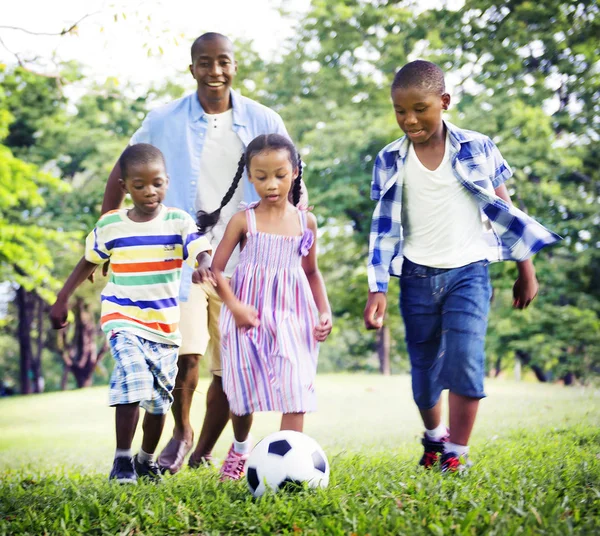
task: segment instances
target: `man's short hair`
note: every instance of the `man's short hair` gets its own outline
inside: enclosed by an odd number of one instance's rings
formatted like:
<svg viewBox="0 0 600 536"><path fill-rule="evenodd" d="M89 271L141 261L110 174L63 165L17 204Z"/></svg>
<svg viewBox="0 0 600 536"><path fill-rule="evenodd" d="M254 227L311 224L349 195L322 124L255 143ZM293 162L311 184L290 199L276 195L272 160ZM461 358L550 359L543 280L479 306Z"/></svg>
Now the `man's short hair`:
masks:
<svg viewBox="0 0 600 536"><path fill-rule="evenodd" d="M204 42L218 39L222 39L230 43L232 49L233 51L233 44L230 39L226 36L222 34L215 32L207 32L195 39L191 46L191 53L192 63L197 54L197 50Z"/></svg>
<svg viewBox="0 0 600 536"><path fill-rule="evenodd" d="M121 177L124 181L128 176L131 166L140 165L145 165L159 161L166 167L164 156L160 150L151 144L143 143L138 143L127 147L123 152L119 159L119 164L121 171Z"/></svg>
<svg viewBox="0 0 600 536"><path fill-rule="evenodd" d="M440 67L431 62L423 60L416 60L405 65L396 73L392 85L392 91L399 88L405 88L414 87L422 89L425 91L435 93L441 95L445 93L445 87L444 74Z"/></svg>

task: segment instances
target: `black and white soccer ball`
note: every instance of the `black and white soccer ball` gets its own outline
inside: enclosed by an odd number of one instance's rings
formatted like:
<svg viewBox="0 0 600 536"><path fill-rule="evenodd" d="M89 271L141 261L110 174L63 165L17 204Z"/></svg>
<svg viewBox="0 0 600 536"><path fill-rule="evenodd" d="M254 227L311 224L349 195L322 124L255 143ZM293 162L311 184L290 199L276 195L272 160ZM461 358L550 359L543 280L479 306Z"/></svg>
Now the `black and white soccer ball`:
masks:
<svg viewBox="0 0 600 536"><path fill-rule="evenodd" d="M325 453L316 441L310 437L300 432L286 430L273 433L263 439L255 446L248 459L245 466L245 472L248 485L253 497L260 497L269 489L275 491L307 484L310 488L327 487L329 481L330 467Z"/></svg>

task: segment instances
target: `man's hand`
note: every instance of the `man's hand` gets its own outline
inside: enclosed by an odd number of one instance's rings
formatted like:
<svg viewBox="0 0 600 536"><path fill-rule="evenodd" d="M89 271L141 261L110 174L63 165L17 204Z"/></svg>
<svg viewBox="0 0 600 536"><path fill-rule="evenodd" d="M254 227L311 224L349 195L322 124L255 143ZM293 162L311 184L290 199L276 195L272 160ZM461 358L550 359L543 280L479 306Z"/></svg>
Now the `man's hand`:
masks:
<svg viewBox="0 0 600 536"><path fill-rule="evenodd" d="M369 292L368 300L364 312L364 321L367 329L380 329L383 325L385 313L387 306L387 301L386 294L382 292Z"/></svg>
<svg viewBox="0 0 600 536"><path fill-rule="evenodd" d="M110 264L110 260L107 260L102 266L102 274L105 278L107 276ZM93 283L95 279L94 275L96 269L94 269L94 271L89 275L87 279L92 283Z"/></svg>

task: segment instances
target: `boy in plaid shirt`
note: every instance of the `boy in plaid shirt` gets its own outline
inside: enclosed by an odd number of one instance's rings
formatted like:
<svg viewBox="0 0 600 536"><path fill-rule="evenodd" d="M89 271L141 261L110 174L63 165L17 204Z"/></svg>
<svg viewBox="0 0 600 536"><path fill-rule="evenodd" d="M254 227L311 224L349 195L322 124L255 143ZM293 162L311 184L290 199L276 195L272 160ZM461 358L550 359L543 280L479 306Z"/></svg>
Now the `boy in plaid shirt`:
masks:
<svg viewBox="0 0 600 536"><path fill-rule="evenodd" d="M428 469L440 460L442 472L460 471L469 465L468 446L480 399L484 397L484 346L491 291L488 269L490 261L517 260L519 276L513 288L515 308L524 309L537 295L538 285L531 256L543 247L561 239L512 205L504 182L512 175L512 171L492 141L485 135L456 127L441 117L450 104L450 96L445 90L444 74L438 65L419 60L406 65L396 74L391 90L396 119L405 136L391 143L379 153L374 166L371 196L377 203L372 220L368 265L369 295L363 316L368 330L382 327L387 302L386 295L390 274L400 277L400 308L405 323L407 345L411 363L413 395L425 426L423 439L424 453L419 463ZM443 389L449 389L449 429L442 423L440 395Z"/></svg>

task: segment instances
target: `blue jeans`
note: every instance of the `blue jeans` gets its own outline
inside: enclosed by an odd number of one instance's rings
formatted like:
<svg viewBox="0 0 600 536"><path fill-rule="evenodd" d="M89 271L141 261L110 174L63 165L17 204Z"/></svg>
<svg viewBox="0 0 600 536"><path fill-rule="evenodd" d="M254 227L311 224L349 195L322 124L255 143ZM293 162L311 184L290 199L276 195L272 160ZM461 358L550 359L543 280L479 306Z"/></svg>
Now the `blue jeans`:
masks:
<svg viewBox="0 0 600 536"><path fill-rule="evenodd" d="M436 405L444 388L456 394L479 399L485 397L483 386L485 371L485 353L484 349L491 292L487 261L479 261L459 268L447 269L432 268L416 264L405 258L400 279L400 309L406 326L406 339L411 365L413 396L419 409L430 409Z"/></svg>

